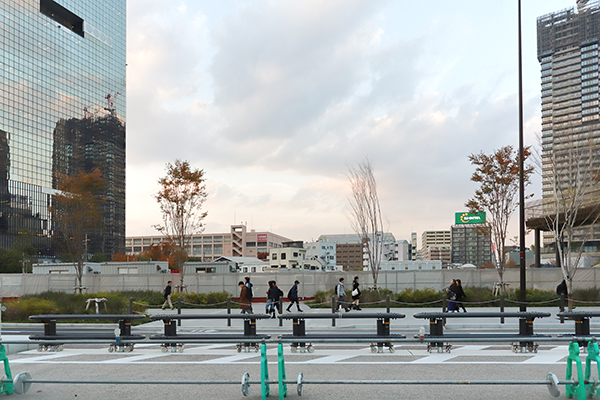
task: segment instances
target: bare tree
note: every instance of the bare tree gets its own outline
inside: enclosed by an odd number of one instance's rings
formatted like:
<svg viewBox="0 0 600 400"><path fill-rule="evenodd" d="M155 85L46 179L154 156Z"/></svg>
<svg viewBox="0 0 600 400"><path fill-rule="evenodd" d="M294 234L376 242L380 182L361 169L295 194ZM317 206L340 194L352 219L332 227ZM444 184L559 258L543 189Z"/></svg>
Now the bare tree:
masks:
<svg viewBox="0 0 600 400"><path fill-rule="evenodd" d="M572 135L556 138L552 152L543 156L540 165L543 169L543 186L552 188L552 194L543 198L543 212L546 225L552 233L557 259L557 263L561 268L562 275L567 284L569 310L573 309L573 280L583 255L586 242L592 239L594 230L593 225L597 222L600 215L600 205L597 200L600 193L600 172L595 165L595 154L598 150L594 140L590 138L589 134L580 134L577 139Z"/></svg>
<svg viewBox="0 0 600 400"><path fill-rule="evenodd" d="M353 229L360 237L367 256L368 267L372 274L375 288L377 287L378 273L379 273L383 249L383 222L377 189L377 183L373 172L373 168L369 160L365 159L355 167L349 167L349 171L347 175L351 186L351 195L349 199L351 209L350 222Z"/></svg>
<svg viewBox="0 0 600 400"><path fill-rule="evenodd" d="M511 146L505 146L488 155L482 152L478 154L470 154L469 159L471 164L476 166L476 170L471 177L471 181L479 183L480 187L475 192L475 196L464 204L472 212L488 211L488 227L491 232L492 239L495 244L496 267L501 283L503 283L503 276L506 264L505 246L509 221L518 204L519 176L520 176L519 155ZM524 183L528 186L533 167L526 165L524 171ZM530 155L529 146L523 150L525 161Z"/></svg>
<svg viewBox="0 0 600 400"><path fill-rule="evenodd" d="M203 219L207 216L207 212L202 211L203 204L208 194L206 190L204 170L192 168L189 162L177 159L173 164L167 163L166 167L167 175L159 179L160 189L155 197L159 203L163 218L163 224L153 226L159 231L165 235L167 239L175 244L176 248L173 254L175 265L180 274L180 289L184 289L184 263L187 256L186 249L186 239L190 240L192 234L201 233L204 229Z"/></svg>

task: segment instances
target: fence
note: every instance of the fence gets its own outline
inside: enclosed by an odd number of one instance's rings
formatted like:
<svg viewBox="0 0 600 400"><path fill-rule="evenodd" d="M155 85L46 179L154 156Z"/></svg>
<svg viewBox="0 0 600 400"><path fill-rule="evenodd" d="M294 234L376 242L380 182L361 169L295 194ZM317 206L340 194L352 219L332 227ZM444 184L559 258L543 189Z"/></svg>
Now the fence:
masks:
<svg viewBox="0 0 600 400"><path fill-rule="evenodd" d="M237 296L239 292L238 282L246 276L251 276L255 297L263 297L270 280L275 280L285 294L295 280L300 281L299 294L304 297L311 297L318 291L333 290L340 277L344 277L347 288L351 289L352 278L358 276L362 289L374 285L370 271L323 272L296 270L288 270L273 273L237 274L233 273L217 274L188 274L183 277L188 292L207 293L225 291ZM452 278L461 279L463 286L488 287L492 288L494 283L499 281L497 272L491 268L481 270L436 270L406 271L380 271L377 286L397 293L407 289L418 289L431 288L438 290L448 286ZM0 297L17 297L49 291L72 292L78 283L74 274L0 274ZM116 291L143 290L162 291L169 279L177 286L180 281L179 274L132 274L112 275L83 275L83 286L91 293ZM554 290L563 279L559 268L533 268L527 270L527 289ZM574 280L576 288L600 288L600 268L583 268L577 270ZM506 269L503 280L513 289L519 288L519 269Z"/></svg>

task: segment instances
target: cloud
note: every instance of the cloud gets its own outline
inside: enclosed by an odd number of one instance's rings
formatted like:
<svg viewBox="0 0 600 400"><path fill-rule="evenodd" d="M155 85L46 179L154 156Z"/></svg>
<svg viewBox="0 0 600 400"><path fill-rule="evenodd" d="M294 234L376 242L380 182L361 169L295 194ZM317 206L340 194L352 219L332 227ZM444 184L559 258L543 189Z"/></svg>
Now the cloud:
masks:
<svg viewBox="0 0 600 400"><path fill-rule="evenodd" d="M464 210L463 204L474 192L467 155L518 143L516 85L506 85L517 75L514 67L506 62L502 38L493 37L494 48L482 48L480 33L490 34L504 25L504 18L489 26L480 19L486 9L455 9L455 5L427 15L422 7L412 13L400 2L330 1L258 1L245 3L180 2L173 8L158 0L128 1L130 23L128 30L128 203L135 198L136 206L128 206L128 232L143 224L142 201L153 202L150 196L165 163L181 157L206 170L209 188L207 230L228 231L230 223L256 220L256 229L268 229L300 240L326 233L350 233L346 217L347 167L367 157L374 163L383 210L396 237L405 238L413 230L450 228L454 212ZM539 126L539 97L526 98L526 138ZM509 14L503 7L502 18Z"/></svg>

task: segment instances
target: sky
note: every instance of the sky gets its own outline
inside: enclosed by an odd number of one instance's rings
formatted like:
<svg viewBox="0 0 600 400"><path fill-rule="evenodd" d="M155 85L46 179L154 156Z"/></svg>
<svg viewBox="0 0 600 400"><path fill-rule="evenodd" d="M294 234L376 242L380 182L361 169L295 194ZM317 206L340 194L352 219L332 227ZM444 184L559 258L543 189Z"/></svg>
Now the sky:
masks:
<svg viewBox="0 0 600 400"><path fill-rule="evenodd" d="M368 159L375 172L385 228L400 240L427 230L448 230L478 186L469 180L474 170L467 157L478 152L489 153L508 144L518 148L518 73L517 0L429 0L415 1L291 0L287 1L127 0L127 235L154 235L162 219L155 195L166 164L180 158L205 171L207 189L205 233L228 233L232 224L243 223L258 231L270 231L294 240L312 241L324 234L354 234L349 219L349 196L348 169ZM574 0L526 0L522 1L524 126L525 145L537 146L536 136L541 131L540 70L537 58L536 17L576 5ZM526 191L541 199L540 177L536 175ZM518 236L518 212L514 213L509 237Z"/></svg>

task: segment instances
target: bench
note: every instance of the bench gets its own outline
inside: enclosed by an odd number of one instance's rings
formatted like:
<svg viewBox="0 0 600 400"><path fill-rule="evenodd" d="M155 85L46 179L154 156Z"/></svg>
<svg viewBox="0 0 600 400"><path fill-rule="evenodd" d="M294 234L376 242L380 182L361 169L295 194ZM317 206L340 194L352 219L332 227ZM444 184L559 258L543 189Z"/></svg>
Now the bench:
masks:
<svg viewBox="0 0 600 400"><path fill-rule="evenodd" d="M296 352L299 347L301 352L309 351L311 354L314 350L312 343L315 339L325 341L328 339L333 339L351 342L357 339L366 340L374 340L371 344L371 351L382 353L384 345L387 346L390 352L395 352L392 341L400 340L407 338L403 335L395 334L390 334L390 320L404 318L405 314L395 313L374 313L363 312L359 313L295 313L279 315L280 320L293 320L293 333L290 335L282 335L281 339L291 343L291 351ZM308 319L333 319L377 319L377 329L376 334L348 333L306 334L305 321Z"/></svg>
<svg viewBox="0 0 600 400"><path fill-rule="evenodd" d="M557 313L557 317L572 320L575 322L575 336L590 336L590 319L593 317L600 317L600 311L566 311ZM579 341L579 346L587 346L587 341Z"/></svg>
<svg viewBox="0 0 600 400"><path fill-rule="evenodd" d="M134 347L134 343L122 343L123 340L130 341L144 340L146 338L141 335L132 335L131 330L132 321L136 320L145 319L144 315L127 314L125 315L99 314L95 315L85 314L70 314L66 315L31 315L28 320L35 321L44 322L44 334L38 334L30 335L28 339L39 341L45 341L38 346L38 351L60 351L64 348L64 344L59 341L80 340L103 340L116 342L109 344L108 352L119 351L132 351ZM118 327L114 333L102 333L98 332L84 333L57 333L56 324L57 320L66 321L111 321L118 322Z"/></svg>
<svg viewBox="0 0 600 400"><path fill-rule="evenodd" d="M533 342L535 338L548 335L534 335L533 322L535 318L549 317L551 313L543 312L499 312L492 311L488 312L467 312L459 313L437 312L422 312L414 314L415 318L430 319L430 332L428 336L431 338L444 338L465 339L465 341L478 338L493 339L505 339L514 338L515 334L489 333L476 334L470 333L444 334L445 319L450 318L473 318L477 319L486 318L519 318L519 326L518 343L512 343L512 349L514 352L528 350L531 352L537 352L538 345ZM429 342L427 350L430 352L432 348L437 348L438 352L446 351L450 352L452 346L441 341L439 342Z"/></svg>
<svg viewBox="0 0 600 400"><path fill-rule="evenodd" d="M151 320L162 320L164 324L164 334L150 335L149 340L162 340L161 349L164 352L183 352L184 344L178 341L181 339L192 339L200 342L204 341L209 342L219 341L224 342L237 342L237 351L241 353L242 347L247 353L252 346L257 353L259 349L259 343L269 339L271 335L258 335L256 332L256 320L263 319L269 319L272 317L267 314L162 314L152 316ZM201 320L204 319L243 319L244 323L244 334L212 334L208 333L182 334L177 334L177 321L186 320Z"/></svg>

